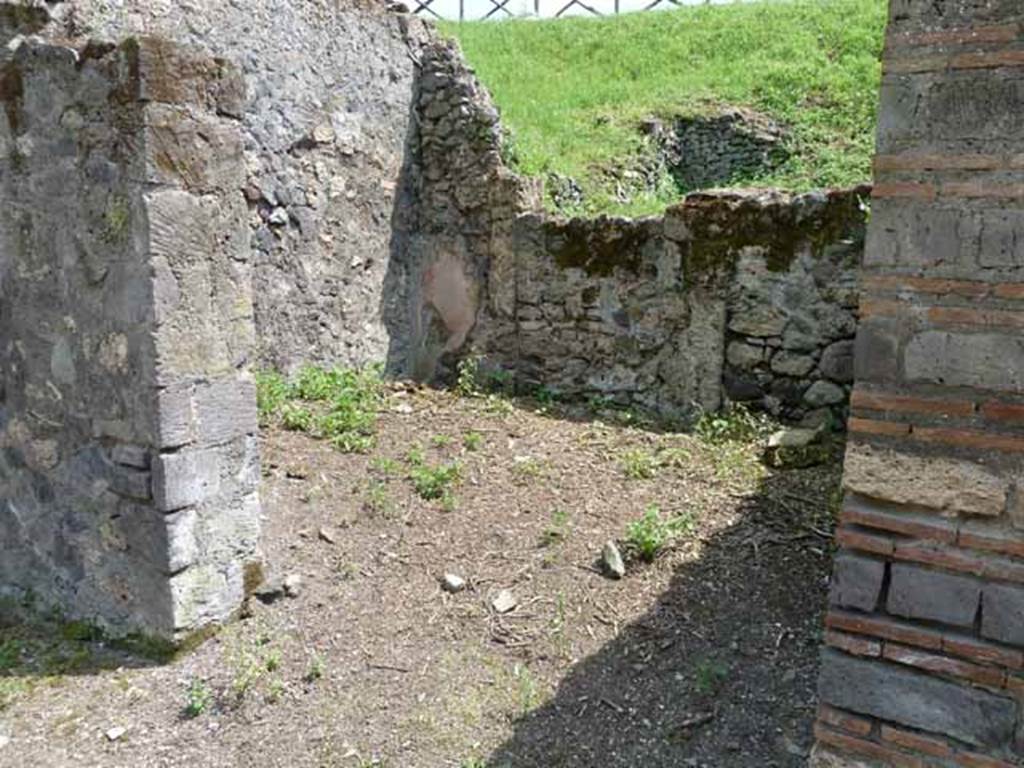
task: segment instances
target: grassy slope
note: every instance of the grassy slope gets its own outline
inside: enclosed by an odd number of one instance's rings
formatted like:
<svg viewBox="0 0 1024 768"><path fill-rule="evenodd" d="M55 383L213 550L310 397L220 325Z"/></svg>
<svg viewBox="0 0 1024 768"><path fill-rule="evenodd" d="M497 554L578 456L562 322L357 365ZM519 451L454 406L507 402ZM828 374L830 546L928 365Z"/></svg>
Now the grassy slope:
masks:
<svg viewBox="0 0 1024 768"><path fill-rule="evenodd" d="M609 199L596 182L593 167L622 157L640 146L635 125L646 116L700 112L716 104L744 105L766 112L792 127L797 150L792 160L770 178L741 180L798 189L858 182L869 178L887 0L767 0L755 3L698 7L668 12L630 14L615 18L446 24L443 29L459 39L468 58L502 110L504 122L512 130L520 169L528 174L563 173L581 180L588 195L590 211L649 212L668 202L666 192L624 206Z"/></svg>

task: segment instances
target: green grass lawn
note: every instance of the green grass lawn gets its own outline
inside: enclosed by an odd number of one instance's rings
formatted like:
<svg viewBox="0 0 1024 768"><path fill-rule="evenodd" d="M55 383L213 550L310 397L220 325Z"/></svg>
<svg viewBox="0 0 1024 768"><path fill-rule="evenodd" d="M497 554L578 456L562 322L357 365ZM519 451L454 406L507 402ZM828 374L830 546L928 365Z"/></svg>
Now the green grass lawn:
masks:
<svg viewBox="0 0 1024 768"><path fill-rule="evenodd" d="M511 130L510 153L522 173L541 175L556 172L577 178L586 193L585 213L609 212L635 214L655 212L680 193L671 187L624 203L615 201L603 184L598 170L639 150L643 142L636 127L643 118L702 113L725 105L746 106L768 114L791 128L794 152L788 162L768 177L736 180L740 183L775 185L797 190L869 180L887 0L765 0L753 3L696 7L666 12L637 13L608 18L582 18L546 21L520 20L442 24L443 31L458 38L467 57L501 109L505 126Z"/></svg>

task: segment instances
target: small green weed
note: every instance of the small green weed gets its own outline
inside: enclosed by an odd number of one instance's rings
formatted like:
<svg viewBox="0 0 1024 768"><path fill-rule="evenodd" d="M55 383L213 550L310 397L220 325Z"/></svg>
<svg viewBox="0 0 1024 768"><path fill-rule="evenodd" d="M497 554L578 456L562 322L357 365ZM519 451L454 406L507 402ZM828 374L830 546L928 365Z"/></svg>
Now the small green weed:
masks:
<svg viewBox="0 0 1024 768"><path fill-rule="evenodd" d="M764 475L765 469L758 453L748 444L733 442L708 445L707 455L711 462L714 474L717 479L731 485L737 485L741 487L750 487L754 484Z"/></svg>
<svg viewBox="0 0 1024 768"><path fill-rule="evenodd" d="M702 659L695 665L695 683L698 691L705 696L715 693L728 676L729 669L724 665L709 659Z"/></svg>
<svg viewBox="0 0 1024 768"><path fill-rule="evenodd" d="M474 431L470 431L463 436L463 445L466 450L472 452L478 451L483 446L483 436L480 432Z"/></svg>
<svg viewBox="0 0 1024 768"><path fill-rule="evenodd" d="M303 678L307 683L311 683L320 679L324 676L326 664L323 657L317 654L310 660L309 665Z"/></svg>
<svg viewBox="0 0 1024 768"><path fill-rule="evenodd" d="M500 417L505 417L511 415L514 411L514 406L512 402L502 395L491 393L486 396L485 403L485 409L489 414Z"/></svg>
<svg viewBox="0 0 1024 768"><path fill-rule="evenodd" d="M201 715L209 709L213 702L213 694L210 688L203 680L197 679L193 679L187 688L183 713L188 718L195 718Z"/></svg>
<svg viewBox="0 0 1024 768"><path fill-rule="evenodd" d="M275 678L268 684L265 696L265 700L270 704L276 704L282 697L285 690L285 685L280 679Z"/></svg>
<svg viewBox="0 0 1024 768"><path fill-rule="evenodd" d="M234 673L231 684L231 688L237 700L240 701L244 699L249 691L257 684L263 674L263 665L261 660L258 656L247 651L242 651L233 659Z"/></svg>
<svg viewBox="0 0 1024 768"><path fill-rule="evenodd" d="M257 406L260 424L265 426L271 423L275 416L279 413L289 396L289 389L286 379L280 374L274 371L258 371L255 376L257 397Z"/></svg>
<svg viewBox="0 0 1024 768"><path fill-rule="evenodd" d="M534 399L545 409L549 408L557 402L558 398L558 393L554 390L544 385L537 387L533 394Z"/></svg>
<svg viewBox="0 0 1024 768"><path fill-rule="evenodd" d="M516 482L522 484L541 477L546 474L550 464L549 460L530 457L516 457L511 468L511 472Z"/></svg>
<svg viewBox="0 0 1024 768"><path fill-rule="evenodd" d="M742 404L733 404L723 411L712 413L706 413L700 418L695 426L694 431L702 441L714 445L725 443L749 443L754 442L768 435L775 428L770 419L762 414L755 414Z"/></svg>
<svg viewBox="0 0 1024 768"><path fill-rule="evenodd" d="M434 447L439 448L444 448L449 446L452 442L451 436L443 434L438 434L431 437L431 442Z"/></svg>
<svg viewBox="0 0 1024 768"><path fill-rule="evenodd" d="M289 430L307 432L311 430L314 422L314 414L306 407L292 402L282 405L280 413L281 423L284 428Z"/></svg>
<svg viewBox="0 0 1024 768"><path fill-rule="evenodd" d="M364 506L368 511L386 518L391 516L394 508L394 504L390 494L386 483L379 481L371 480L368 485L367 491L364 500Z"/></svg>
<svg viewBox="0 0 1024 768"><path fill-rule="evenodd" d="M417 494L425 500L444 499L449 490L460 480L461 468L457 461L433 467L422 465L414 466L410 472L410 476Z"/></svg>
<svg viewBox="0 0 1024 768"><path fill-rule="evenodd" d="M512 675L516 682L517 697L520 714L526 715L540 704L541 695L538 685L530 669L526 665L514 664Z"/></svg>
<svg viewBox="0 0 1024 768"><path fill-rule="evenodd" d="M487 389L495 393L510 394L514 388L514 372L498 368L490 370L487 374Z"/></svg>
<svg viewBox="0 0 1024 768"><path fill-rule="evenodd" d="M370 468L388 478L398 475L400 471L400 466L398 462L393 459L386 457L376 457L371 462Z"/></svg>
<svg viewBox="0 0 1024 768"><path fill-rule="evenodd" d="M551 546L564 540L568 534L570 523L570 516L565 510L557 509L552 514L552 518L550 523L544 530L542 538L542 542L544 546Z"/></svg>
<svg viewBox="0 0 1024 768"><path fill-rule="evenodd" d="M406 462L413 467L421 467L425 465L426 459L423 448L417 445L410 448L406 455Z"/></svg>
<svg viewBox="0 0 1024 768"><path fill-rule="evenodd" d="M646 508L643 517L627 525L626 542L642 561L652 562L664 548L680 535L692 530L694 523L691 515L682 515L669 519L664 519L658 506L652 504Z"/></svg>
<svg viewBox="0 0 1024 768"><path fill-rule="evenodd" d="M654 453L646 450L637 448L628 450L622 453L620 460L621 468L628 479L650 479L655 477L660 467L660 461Z"/></svg>
<svg viewBox="0 0 1024 768"><path fill-rule="evenodd" d="M468 356L459 361L457 368L457 374L455 390L459 396L468 398L477 396L482 393L479 382L480 366L481 362L479 357L473 356Z"/></svg>

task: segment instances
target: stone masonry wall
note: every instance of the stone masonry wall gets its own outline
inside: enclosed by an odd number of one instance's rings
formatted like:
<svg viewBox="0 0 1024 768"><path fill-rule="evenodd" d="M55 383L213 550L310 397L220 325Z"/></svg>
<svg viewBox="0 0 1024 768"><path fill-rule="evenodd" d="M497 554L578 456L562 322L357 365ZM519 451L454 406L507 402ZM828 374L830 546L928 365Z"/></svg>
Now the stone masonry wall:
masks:
<svg viewBox="0 0 1024 768"><path fill-rule="evenodd" d="M658 148L658 157L683 190L696 190L725 186L738 179L767 173L785 161L788 155L786 144L787 137L783 128L768 117L748 110L732 109L717 114L679 118L664 126L660 120L651 120L643 126Z"/></svg>
<svg viewBox="0 0 1024 768"><path fill-rule="evenodd" d="M408 234L416 217L413 198L417 184L415 107L420 46L435 39L428 25L413 16L389 12L381 2L306 0L301 2L210 0L186 3L175 0L68 0L49 4L54 20L44 29L47 36L118 40L129 34L148 34L188 44L235 63L244 74L248 94L241 113L246 174L243 183L249 206L260 363L289 371L307 362L353 366L389 360L395 373L408 374L413 363L399 354L410 346L403 334L409 331L404 300Z"/></svg>
<svg viewBox="0 0 1024 768"><path fill-rule="evenodd" d="M671 415L691 416L695 409L716 410L724 399L748 402L791 420L808 420L818 424L845 417L857 308L857 277L863 245L864 217L859 205L867 189L792 196L775 192L727 192L692 195L658 219L553 220L541 215L526 215L516 221L510 274L502 314L474 336L472 344L488 363L515 371L523 384L542 385L570 397L603 396L623 405L637 405Z"/></svg>
<svg viewBox="0 0 1024 768"><path fill-rule="evenodd" d="M845 490L821 678L815 766L976 766L1008 768L1024 763L1024 406L1024 264L1021 156L1024 140L1024 9L1017 0L962 0L944 3L898 0L893 3L884 70L873 210L865 257L864 296L855 356L856 382L845 471Z"/></svg>
<svg viewBox="0 0 1024 768"><path fill-rule="evenodd" d="M508 316L514 303L512 236L517 215L525 211L540 209L541 183L517 176L506 167L501 156L501 130L498 113L453 41L435 41L422 45L416 114L416 131L408 166L416 170L411 187L411 215L398 235L404 258L392 261L393 285L402 293L399 303L405 310L390 322L392 342L388 369L405 371L423 381L448 373L470 334L490 333L490 318Z"/></svg>
<svg viewBox="0 0 1024 768"><path fill-rule="evenodd" d="M0 593L58 608L68 617L98 622L115 635L139 632L175 640L212 621L225 620L240 604L246 579L257 571L258 471L253 383L247 372L255 345L240 130L244 85L229 65L147 38L78 49L32 39L13 42L0 71L0 420Z"/></svg>

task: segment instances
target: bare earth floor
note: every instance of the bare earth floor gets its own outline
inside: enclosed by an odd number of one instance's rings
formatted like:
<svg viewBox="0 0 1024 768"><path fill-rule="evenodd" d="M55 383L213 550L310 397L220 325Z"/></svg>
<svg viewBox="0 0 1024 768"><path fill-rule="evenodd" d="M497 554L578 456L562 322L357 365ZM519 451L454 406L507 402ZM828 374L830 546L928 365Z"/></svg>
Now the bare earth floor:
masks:
<svg viewBox="0 0 1024 768"><path fill-rule="evenodd" d="M270 430L264 436L265 555L275 577L302 576L296 595L251 602L247 615L186 656L162 665L93 642L71 639L55 625L0 627L0 766L188 766L386 766L390 768L523 768L660 766L801 766L809 749L820 628L828 573L838 462L814 469L769 473L759 467L756 446L714 445L690 436L640 429L608 414L586 411L543 414L540 407L429 391L394 391L381 418L377 446L368 455L347 455L298 433ZM691 515L695 525L649 565L633 561L621 582L603 576L597 562L606 539L624 540L626 527L652 503L666 516ZM419 445L428 467L457 460L462 471L453 502L421 500L408 476ZM466 578L467 589L451 595L439 583L446 571ZM499 614L492 601L506 589L517 607Z"/></svg>

